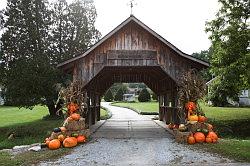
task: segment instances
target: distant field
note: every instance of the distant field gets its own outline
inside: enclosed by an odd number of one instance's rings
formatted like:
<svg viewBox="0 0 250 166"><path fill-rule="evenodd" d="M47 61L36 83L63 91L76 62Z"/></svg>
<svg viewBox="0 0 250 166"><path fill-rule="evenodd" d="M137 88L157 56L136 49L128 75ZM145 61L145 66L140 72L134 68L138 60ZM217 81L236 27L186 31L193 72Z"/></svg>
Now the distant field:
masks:
<svg viewBox="0 0 250 166"><path fill-rule="evenodd" d="M158 113L159 109L159 103L157 102L143 102L129 103L119 102L117 103L113 103L112 105L116 106L120 106L133 109L134 110L138 112L139 113Z"/></svg>

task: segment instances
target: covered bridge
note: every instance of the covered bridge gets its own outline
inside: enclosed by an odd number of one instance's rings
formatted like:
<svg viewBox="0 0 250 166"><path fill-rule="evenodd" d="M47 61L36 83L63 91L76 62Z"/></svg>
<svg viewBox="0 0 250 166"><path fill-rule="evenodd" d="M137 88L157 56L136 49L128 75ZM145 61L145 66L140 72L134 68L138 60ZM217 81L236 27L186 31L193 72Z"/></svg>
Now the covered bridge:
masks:
<svg viewBox="0 0 250 166"><path fill-rule="evenodd" d="M73 80L80 80L84 82L84 89L86 90L88 97L87 123L91 125L96 123L96 121L100 120L100 103L101 97L112 84L119 82L143 82L159 96L159 118L168 122L169 117L178 122L176 111L177 103L177 92L178 80L182 73L192 68L200 70L209 66L207 62L202 61L184 53L151 29L135 17L132 15L124 21L84 53L78 56L68 60L57 66L65 72L73 75Z"/></svg>

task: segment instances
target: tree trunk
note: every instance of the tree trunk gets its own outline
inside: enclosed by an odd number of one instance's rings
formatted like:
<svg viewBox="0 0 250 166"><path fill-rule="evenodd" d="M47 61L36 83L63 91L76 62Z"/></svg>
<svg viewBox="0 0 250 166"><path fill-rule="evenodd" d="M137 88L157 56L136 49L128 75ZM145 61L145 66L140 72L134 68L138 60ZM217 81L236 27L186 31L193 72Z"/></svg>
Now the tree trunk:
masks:
<svg viewBox="0 0 250 166"><path fill-rule="evenodd" d="M57 110L55 107L53 103L48 103L47 106L49 110L49 113L51 117L55 117L59 115L56 114Z"/></svg>
<svg viewBox="0 0 250 166"><path fill-rule="evenodd" d="M47 102L47 106L49 110L49 113L51 117L57 117L61 116L62 118L63 114L62 110L60 110L63 106L63 102L61 101L60 100L57 104L56 106L53 102ZM59 110L61 111L58 111Z"/></svg>

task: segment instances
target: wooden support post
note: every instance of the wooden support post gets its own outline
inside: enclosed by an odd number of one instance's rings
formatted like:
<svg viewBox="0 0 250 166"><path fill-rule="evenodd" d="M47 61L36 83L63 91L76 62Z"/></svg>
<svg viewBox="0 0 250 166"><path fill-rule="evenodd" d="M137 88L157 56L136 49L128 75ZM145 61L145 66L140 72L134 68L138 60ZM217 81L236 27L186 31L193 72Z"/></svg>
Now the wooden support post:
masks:
<svg viewBox="0 0 250 166"><path fill-rule="evenodd" d="M162 102L164 102L163 97L161 94L159 97L159 120L162 121L163 121L164 114L163 110L164 112L163 107L164 103Z"/></svg>
<svg viewBox="0 0 250 166"><path fill-rule="evenodd" d="M89 128L92 123L91 120L91 116L90 103L90 94L88 91L86 97L87 95L87 112L86 121L88 128Z"/></svg>
<svg viewBox="0 0 250 166"><path fill-rule="evenodd" d="M97 103L97 121L100 121L100 107L101 109L100 104L100 96L99 93L96 97L97 101L96 99Z"/></svg>
<svg viewBox="0 0 250 166"><path fill-rule="evenodd" d="M175 117L173 117L176 124L179 124L180 122L180 118L179 111L177 107L178 107L178 98L177 94L178 96L177 88L175 88L173 92L173 101L175 109L174 111L174 115L173 116Z"/></svg>
<svg viewBox="0 0 250 166"><path fill-rule="evenodd" d="M92 93L91 96L91 104L92 118L92 124L93 126L96 122L96 106L95 97L95 93Z"/></svg>
<svg viewBox="0 0 250 166"><path fill-rule="evenodd" d="M172 103L171 96L172 98L171 91L167 91L165 95L166 96L165 100L166 104L166 113L165 120L167 124L172 123L173 122L172 115L173 113L171 107L172 109Z"/></svg>

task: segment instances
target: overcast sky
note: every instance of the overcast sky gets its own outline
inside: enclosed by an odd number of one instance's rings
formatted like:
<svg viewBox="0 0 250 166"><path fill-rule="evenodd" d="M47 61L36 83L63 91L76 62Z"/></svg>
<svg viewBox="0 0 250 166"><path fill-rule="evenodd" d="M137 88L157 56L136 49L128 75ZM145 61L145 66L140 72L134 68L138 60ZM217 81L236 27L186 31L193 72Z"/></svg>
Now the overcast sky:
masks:
<svg viewBox="0 0 250 166"><path fill-rule="evenodd" d="M214 18L217 10L219 8L217 0L135 0L136 4L133 9L133 14L139 19L156 32L184 52L190 54L204 50L208 49L210 45L210 41L208 39L208 35L204 32L205 26L205 22ZM94 0L98 16L96 22L96 27L102 34L104 36L123 21L130 16L129 0ZM0 0L0 8L5 8L7 0ZM67 0L70 2L73 0Z"/></svg>

